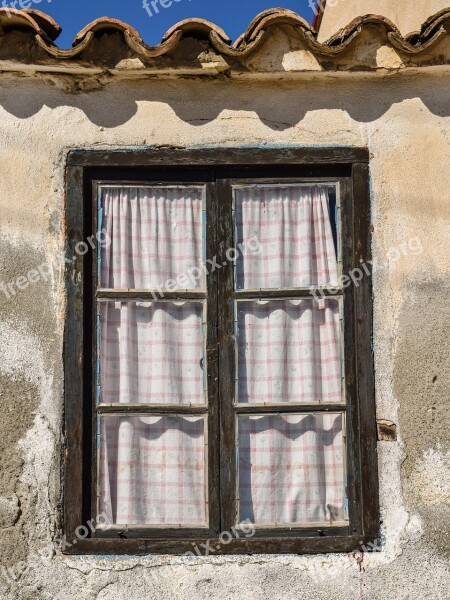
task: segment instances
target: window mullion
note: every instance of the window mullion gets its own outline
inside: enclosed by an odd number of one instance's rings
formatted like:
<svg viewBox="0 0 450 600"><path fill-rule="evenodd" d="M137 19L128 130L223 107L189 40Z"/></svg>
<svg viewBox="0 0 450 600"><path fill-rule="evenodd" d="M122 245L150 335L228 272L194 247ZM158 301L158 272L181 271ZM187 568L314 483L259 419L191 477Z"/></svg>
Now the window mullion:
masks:
<svg viewBox="0 0 450 600"><path fill-rule="evenodd" d="M339 297L343 295L343 289L339 287L316 287L312 286L308 288L276 289L244 290L235 292L236 300L244 300L253 299L257 300L284 299L298 298L307 299L319 299Z"/></svg>
<svg viewBox="0 0 450 600"><path fill-rule="evenodd" d="M210 527L215 533L219 533L220 527L219 460L220 455L219 440L219 392L218 337L218 289L217 272L208 268L207 281L207 316L206 320L207 336L206 344L207 378L206 384L208 391L208 454L208 504ZM205 264L200 266L208 267L206 260L212 259L217 253L217 208L215 184L209 182L206 186L206 207L204 227L204 234L206 241L205 254Z"/></svg>
<svg viewBox="0 0 450 600"><path fill-rule="evenodd" d="M158 404L156 403L151 405L140 403L117 403L113 404L98 404L97 409L98 415L121 415L125 416L132 415L142 415L146 414L151 415L200 415L208 413L208 408L203 405L178 405L174 404L170 405Z"/></svg>
<svg viewBox="0 0 450 600"><path fill-rule="evenodd" d="M239 404L235 406L235 412L238 414L287 414L292 413L297 414L326 413L330 413L346 411L347 407L346 403L328 403L312 404L306 403L302 404L298 403L285 404L267 403L265 404Z"/></svg>
<svg viewBox="0 0 450 600"><path fill-rule="evenodd" d="M232 197L230 180L218 179L217 184L218 232L219 264L228 263L219 272L218 319L219 369L220 428L220 485L221 507L221 531L228 531L235 524L237 512L236 484L236 447L234 402L235 390L235 343L234 320L234 274L232 266L226 258L226 253L234 245L233 234Z"/></svg>
<svg viewBox="0 0 450 600"><path fill-rule="evenodd" d="M116 290L99 289L96 294L97 300L114 301L174 301L195 300L199 301L205 299L206 295L203 291L197 292L188 290L184 291L169 292L161 289L149 290Z"/></svg>

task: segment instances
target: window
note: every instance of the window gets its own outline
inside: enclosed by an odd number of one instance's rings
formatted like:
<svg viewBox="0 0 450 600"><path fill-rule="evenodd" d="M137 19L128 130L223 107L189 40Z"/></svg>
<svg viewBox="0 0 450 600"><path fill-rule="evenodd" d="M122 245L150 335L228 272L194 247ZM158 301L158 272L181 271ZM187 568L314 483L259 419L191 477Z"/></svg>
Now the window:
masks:
<svg viewBox="0 0 450 600"><path fill-rule="evenodd" d="M371 345L370 211L368 185L368 158L366 150L341 148L329 150L269 150L71 151L67 171L67 252L76 257L75 272L68 273L67 323L65 341L65 377L66 429L64 526L66 537L77 541L64 550L70 553L186 553L210 540L215 553L288 553L349 551L378 536L378 504L373 369ZM83 540L76 532L88 522ZM95 515L104 515L103 523L95 525Z"/></svg>

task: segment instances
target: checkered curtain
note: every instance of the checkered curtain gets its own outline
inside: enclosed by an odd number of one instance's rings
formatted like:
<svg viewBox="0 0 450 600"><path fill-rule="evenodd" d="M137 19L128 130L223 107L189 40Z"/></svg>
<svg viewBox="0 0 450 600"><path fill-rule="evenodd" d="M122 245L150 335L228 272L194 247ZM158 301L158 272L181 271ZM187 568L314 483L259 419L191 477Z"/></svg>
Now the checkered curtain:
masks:
<svg viewBox="0 0 450 600"><path fill-rule="evenodd" d="M258 523L303 523L338 521L344 518L344 487L342 420L339 416L276 416L276 402L340 401L339 314L336 301L302 302L242 303L238 338L240 402L274 402L274 415L243 419L239 425L239 453L240 519L250 518ZM100 425L99 505L115 524L204 526L205 522L205 425L203 418L118 416L104 416ZM100 402L202 403L204 399L203 316L202 303L141 303L109 302L100 304ZM101 286L119 289L158 287L203 262L203 201L201 188L110 188L102 190L102 224L113 243L102 249ZM326 190L317 186L244 188L235 195L238 244L257 235L263 250L261 255L247 253L237 265L237 283L239 288L290 287L336 282L337 266Z"/></svg>
<svg viewBox="0 0 450 600"><path fill-rule="evenodd" d="M326 186L308 185L265 185L236 187L235 194L236 228L238 245L256 237L261 245L262 253L247 252L237 264L236 279L238 289L283 288L310 287L310 285L325 286L337 282L338 277L335 246L333 236L330 216L328 190Z"/></svg>
<svg viewBox="0 0 450 600"><path fill-rule="evenodd" d="M155 302L103 302L99 305L101 370L100 401L106 403L198 404L205 404L204 381L205 377L203 356L204 352L203 327L204 315L203 304L199 302Z"/></svg>
<svg viewBox="0 0 450 600"><path fill-rule="evenodd" d="M206 525L205 466L205 418L177 417L105 416L100 419L99 509L107 514L112 522L125 525L167 525L200 527ZM205 403L204 340L204 308L202 302L163 302L159 293L152 302L100 302L99 307L100 361L99 384L99 402L108 403L199 404ZM190 269L203 265L203 191L202 187L106 187L102 189L100 213L104 239L111 242L102 244L100 281L103 288L120 289L167 289L169 280L172 287L179 287L177 277L187 275ZM203 284L202 278L189 280L188 288L200 289Z"/></svg>
<svg viewBox="0 0 450 600"><path fill-rule="evenodd" d="M343 426L341 415L272 415L239 418L239 517L261 525L329 523L346 521L345 504ZM243 301L238 303L237 315L238 379L236 388L239 402L273 404L275 414L277 403L342 402L340 313L338 301L325 299L317 300L297 300ZM254 237L260 241L261 253L246 252L236 266L236 284L238 289L252 290L334 285L339 277L331 220L328 188L315 185L238 186L234 193L238 245Z"/></svg>
<svg viewBox="0 0 450 600"><path fill-rule="evenodd" d="M150 416L109 416L101 419L100 487L100 512L105 512L113 523L133 525L147 525L202 526L206 525L204 417Z"/></svg>
<svg viewBox="0 0 450 600"><path fill-rule="evenodd" d="M120 187L103 188L101 214L104 237L112 242L102 245L101 287L121 289L167 289L167 281L174 279L173 288L180 287L176 282L176 278L187 273L192 268L203 265L202 236L204 200L202 187L167 186L154 188ZM189 288L197 289L203 284L200 279L190 283Z"/></svg>
<svg viewBox="0 0 450 600"><path fill-rule="evenodd" d="M259 301L239 302L237 320L238 328L238 393L239 403L286 403L341 402L340 314L338 301L327 299L320 301L306 299L296 300Z"/></svg>
<svg viewBox="0 0 450 600"><path fill-rule="evenodd" d="M343 419L341 414L309 415L279 414L275 415L239 417L239 459L240 519L263 525L314 524L333 524L347 521L345 509Z"/></svg>

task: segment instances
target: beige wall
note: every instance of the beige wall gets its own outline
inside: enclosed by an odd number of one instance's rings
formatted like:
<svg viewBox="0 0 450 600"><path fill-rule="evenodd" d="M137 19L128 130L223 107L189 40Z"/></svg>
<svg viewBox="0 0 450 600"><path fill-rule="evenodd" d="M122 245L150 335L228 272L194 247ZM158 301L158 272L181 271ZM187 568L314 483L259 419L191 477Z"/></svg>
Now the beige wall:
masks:
<svg viewBox="0 0 450 600"><path fill-rule="evenodd" d="M0 121L0 281L11 282L43 264L51 269L51 278L30 285L10 299L0 292L0 597L8 599L107 600L166 599L297 600L301 598L319 600L449 600L450 580L448 570L450 428L448 402L450 395L449 231L450 213L450 106L448 100L448 69L439 67L410 76L405 72L396 75L342 74L339 78L311 75L301 79L253 82L228 79L117 81L93 92L66 93L63 89L65 77L52 74L47 82L23 78L1 80ZM378 417L398 423L399 441L379 443L383 552L359 555L212 557L195 560L190 567L166 556L94 558L68 557L51 551L59 523L61 436L64 394L62 352L65 297L63 251L66 232L64 226L64 170L67 151L74 147L144 146L215 146L362 146L370 148L374 256L379 266L374 275L376 391ZM10 573L22 574L17 582Z"/></svg>
<svg viewBox="0 0 450 600"><path fill-rule="evenodd" d="M327 2L319 34L319 40L323 41L329 38L339 30L347 25L356 17L368 14L377 14L388 18L399 28L403 35L418 30L425 20L439 11L450 6L450 0L327 0Z"/></svg>

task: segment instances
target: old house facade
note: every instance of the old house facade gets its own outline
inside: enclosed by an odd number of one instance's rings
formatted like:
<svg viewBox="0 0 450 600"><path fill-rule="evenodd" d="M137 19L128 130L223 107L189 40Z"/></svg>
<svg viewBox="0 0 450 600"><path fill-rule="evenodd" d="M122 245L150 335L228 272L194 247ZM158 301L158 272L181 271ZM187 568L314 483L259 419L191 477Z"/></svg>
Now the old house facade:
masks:
<svg viewBox="0 0 450 600"><path fill-rule="evenodd" d="M409 11L391 10L387 2L370 16L364 2L348 2L336 17L331 3L324 13L320 34L294 13L279 8L259 14L234 45L219 27L196 18L173 26L157 47L148 47L134 28L113 19L99 19L79 33L70 51L55 45L60 26L38 10L0 10L1 169L0 186L0 597L7 598L249 598L444 600L450 594L449 553L449 304L450 18L450 9L430 0ZM340 313L346 323L344 376L349 408L334 409L347 419L349 442L347 506L330 510L330 524L311 525L303 538L291 524L250 540L227 527L207 557L199 548L200 536L188 538L132 532L126 517L102 537L85 518L97 493L94 469L97 434L85 397L97 393L93 357L97 324L89 309L98 300L116 306L128 298L148 303L150 284L102 285L96 295L92 255L102 243L91 223L107 214L106 204L120 185L200 187L217 199L216 230L206 228L207 249L225 253L232 226L230 185L238 190L269 180L310 188L326 184L337 190L335 236L341 248L340 267L347 291L323 291L320 282L309 280L323 304L351 297ZM286 284L276 299L305 302L305 291ZM182 413L190 424L205 411L189 400ZM200 288L172 300L202 304L205 299ZM112 401L98 413L105 419L122 415ZM261 300L263 286L256 282L244 300ZM233 438L222 421L222 433L231 457ZM226 355L226 341L207 338L207 354L216 341ZM91 205L93 185L100 189L99 205ZM225 379L216 394L232 392ZM311 414L326 410L307 402ZM100 196L106 180L110 196ZM97 505L108 518L106 503ZM240 195L234 190L234 211Z"/></svg>

